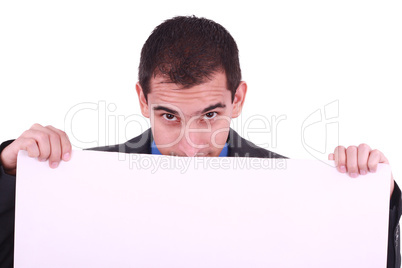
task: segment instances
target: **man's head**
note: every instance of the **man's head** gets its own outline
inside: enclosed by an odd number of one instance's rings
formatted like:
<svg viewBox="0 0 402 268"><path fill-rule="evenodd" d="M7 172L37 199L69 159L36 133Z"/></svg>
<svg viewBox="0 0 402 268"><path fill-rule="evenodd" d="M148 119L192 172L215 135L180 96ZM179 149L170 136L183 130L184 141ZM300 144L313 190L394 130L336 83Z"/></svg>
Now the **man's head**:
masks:
<svg viewBox="0 0 402 268"><path fill-rule="evenodd" d="M147 40L142 48L139 69L139 81L146 99L147 95L150 91L150 81L158 75L166 76L174 83L179 84L186 88L201 84L208 80L217 71L226 73L228 90L232 91L232 99L241 79L241 71L239 62L238 49L235 41L226 29L213 21L203 18L181 16L170 19L157 26Z"/></svg>
<svg viewBox="0 0 402 268"><path fill-rule="evenodd" d="M170 154L186 156L218 156L227 138L231 118L239 116L247 89L246 83L241 81L241 73L237 46L231 35L220 25L210 20L194 17L177 17L167 20L155 28L145 43L142 49L139 70L139 81L136 87L143 115L151 119L152 131L156 145L162 154Z"/></svg>

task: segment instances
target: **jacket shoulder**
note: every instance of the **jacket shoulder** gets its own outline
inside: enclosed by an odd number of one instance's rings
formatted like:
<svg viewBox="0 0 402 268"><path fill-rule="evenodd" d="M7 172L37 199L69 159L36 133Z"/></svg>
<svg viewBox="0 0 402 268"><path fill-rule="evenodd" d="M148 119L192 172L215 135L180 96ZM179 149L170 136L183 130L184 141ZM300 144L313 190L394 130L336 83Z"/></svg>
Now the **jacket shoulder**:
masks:
<svg viewBox="0 0 402 268"><path fill-rule="evenodd" d="M130 153L143 154L151 154L151 150L152 134L151 129L149 128L141 134L126 142L125 143L107 146L88 148L84 150L88 150L99 151L112 152Z"/></svg>
<svg viewBox="0 0 402 268"><path fill-rule="evenodd" d="M265 149L260 147L249 141L241 137L237 132L230 128L228 142L229 148L229 152L228 156L235 157L244 157L267 158L289 158L279 154Z"/></svg>

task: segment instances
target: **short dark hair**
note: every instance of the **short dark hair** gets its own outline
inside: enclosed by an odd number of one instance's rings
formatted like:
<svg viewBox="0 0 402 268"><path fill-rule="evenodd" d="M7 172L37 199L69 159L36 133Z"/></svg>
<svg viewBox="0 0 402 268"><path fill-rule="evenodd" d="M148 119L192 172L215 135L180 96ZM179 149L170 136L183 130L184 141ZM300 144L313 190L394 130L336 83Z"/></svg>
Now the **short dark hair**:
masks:
<svg viewBox="0 0 402 268"><path fill-rule="evenodd" d="M192 16L179 16L167 20L155 28L145 43L142 49L139 67L139 81L146 99L147 95L150 91L150 80L157 75L167 75L172 82L183 85L183 88L187 88L204 83L215 73L220 71L225 72L227 80L227 86L231 93L233 102L236 90L240 83L241 79L241 72L238 53L238 48L236 42L227 30L219 24L209 19Z"/></svg>

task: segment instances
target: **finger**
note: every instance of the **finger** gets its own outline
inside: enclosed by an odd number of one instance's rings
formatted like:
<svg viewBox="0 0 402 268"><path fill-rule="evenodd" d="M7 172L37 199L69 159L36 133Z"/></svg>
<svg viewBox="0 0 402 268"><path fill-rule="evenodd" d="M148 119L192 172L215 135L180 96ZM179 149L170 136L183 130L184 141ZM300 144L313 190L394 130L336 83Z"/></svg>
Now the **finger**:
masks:
<svg viewBox="0 0 402 268"><path fill-rule="evenodd" d="M60 139L59 134L48 127L44 127L39 124L34 124L29 131L33 132L36 138L40 148L40 155L39 159L42 161L49 159L49 166L53 168L57 167L61 159L61 143ZM43 142L43 147L42 145Z"/></svg>
<svg viewBox="0 0 402 268"><path fill-rule="evenodd" d="M346 157L347 161L346 167L348 172L350 176L354 178L358 176L358 172L357 153L357 147L355 146L349 146L346 151Z"/></svg>
<svg viewBox="0 0 402 268"><path fill-rule="evenodd" d="M39 148L40 153L38 157L39 161L45 161L49 158L51 150L49 137L47 133L46 132L31 128L23 133L21 137L28 139L33 138L36 142Z"/></svg>
<svg viewBox="0 0 402 268"><path fill-rule="evenodd" d="M368 162L368 168L370 172L376 172L378 164L378 163L382 163L389 164L389 163L387 159L383 154L383 153L376 149L375 149L371 151L370 152Z"/></svg>
<svg viewBox="0 0 402 268"><path fill-rule="evenodd" d="M359 145L357 155L357 161L360 174L363 175L367 174L368 170L368 162L369 154L371 150L370 146L368 146L368 145L364 143Z"/></svg>
<svg viewBox="0 0 402 268"><path fill-rule="evenodd" d="M328 156L328 160L334 160L335 158L334 154L332 153L331 152Z"/></svg>
<svg viewBox="0 0 402 268"><path fill-rule="evenodd" d="M35 130L40 131L45 137L47 134L47 139L49 140L50 144L50 149L48 158L49 160L49 166L53 168L56 168L61 160L62 154L62 149L60 133L59 131L55 131L53 130L58 130L51 126L48 126L44 127L38 124L34 124L31 128L31 130Z"/></svg>
<svg viewBox="0 0 402 268"><path fill-rule="evenodd" d="M335 159L335 164L337 168L341 173L345 173L346 171L346 155L345 151L346 151L345 147L341 146L337 146L335 149L334 153Z"/></svg>
<svg viewBox="0 0 402 268"><path fill-rule="evenodd" d="M55 132L49 129L48 128L47 132L49 136L51 152L49 158L49 166L52 168L56 168L61 160L61 145L60 136Z"/></svg>
<svg viewBox="0 0 402 268"><path fill-rule="evenodd" d="M31 138L26 138L21 141L21 148L22 150L26 150L28 152L28 156L31 157L37 157L40 155L40 151L37 143L35 139Z"/></svg>
<svg viewBox="0 0 402 268"><path fill-rule="evenodd" d="M50 129L59 135L61 146L61 154L62 158L64 161L68 161L70 159L71 155L72 148L71 143L66 133L63 131L53 127L54 126L48 126L49 130Z"/></svg>

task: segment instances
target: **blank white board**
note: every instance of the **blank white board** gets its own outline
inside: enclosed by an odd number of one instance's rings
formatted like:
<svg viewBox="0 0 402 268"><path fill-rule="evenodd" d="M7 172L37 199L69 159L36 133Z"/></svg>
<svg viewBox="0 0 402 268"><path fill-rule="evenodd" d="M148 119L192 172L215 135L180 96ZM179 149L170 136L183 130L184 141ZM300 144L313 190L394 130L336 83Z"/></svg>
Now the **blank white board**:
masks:
<svg viewBox="0 0 402 268"><path fill-rule="evenodd" d="M241 158L195 158L112 153L89 151L73 151L70 162L62 162L57 169L48 168L48 164L29 157L25 151L20 151L18 159L16 202L15 257L15 267L195 267L309 267L313 268L332 267L386 267L390 179L390 166L380 163L377 172L353 178L320 161L308 160Z"/></svg>

